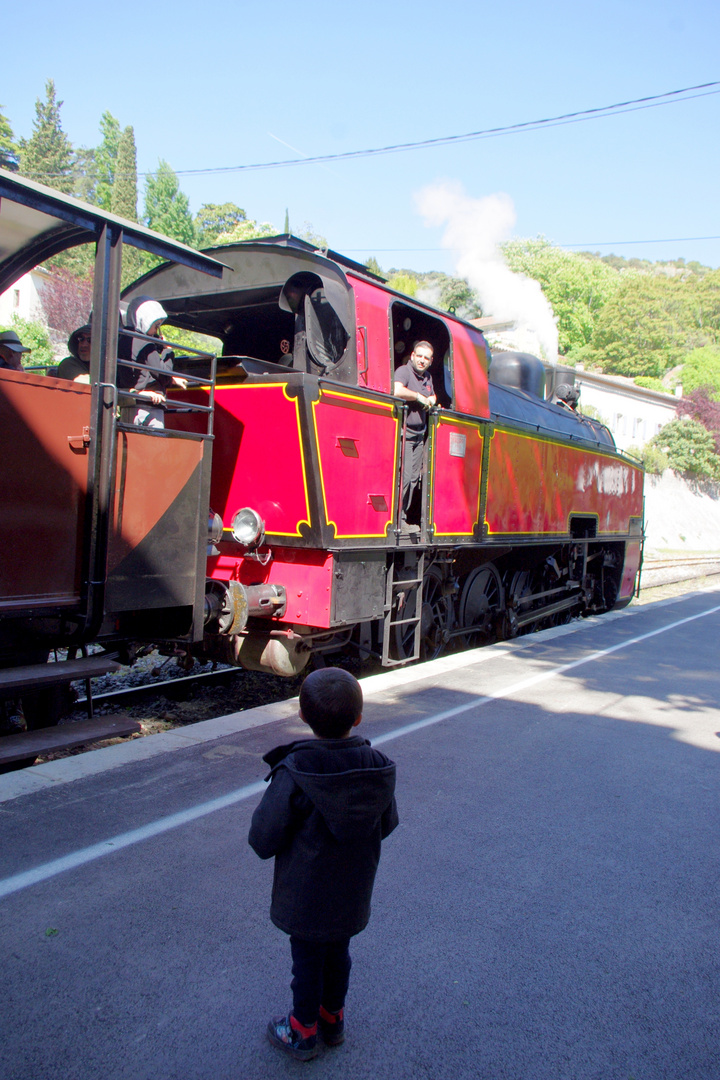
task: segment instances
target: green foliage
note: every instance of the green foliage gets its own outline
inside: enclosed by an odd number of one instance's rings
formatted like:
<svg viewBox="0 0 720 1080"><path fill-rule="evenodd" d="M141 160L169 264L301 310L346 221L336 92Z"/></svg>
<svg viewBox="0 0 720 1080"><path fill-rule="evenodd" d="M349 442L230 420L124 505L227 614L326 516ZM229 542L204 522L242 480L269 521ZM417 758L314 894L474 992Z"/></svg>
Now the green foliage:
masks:
<svg viewBox="0 0 720 1080"><path fill-rule="evenodd" d="M713 436L699 421L691 419L677 419L664 426L658 434L653 437L648 445L656 447L667 456L671 468L677 472L700 478L720 479L720 457L715 451L715 442Z"/></svg>
<svg viewBox="0 0 720 1080"><path fill-rule="evenodd" d="M417 294L419 283L418 277L409 272L403 271L391 271L391 275L388 279L387 283L390 288L409 297L415 297Z"/></svg>
<svg viewBox="0 0 720 1080"><path fill-rule="evenodd" d="M57 101L54 81L50 78L46 84L46 98L44 102L37 98L36 103L36 115L33 125L33 134L29 140L22 140L20 150L20 174L66 193L71 193L74 185L73 166L74 155L70 141L62 129L60 118L60 109L63 103Z"/></svg>
<svg viewBox="0 0 720 1080"><path fill-rule="evenodd" d="M714 400L720 400L720 345L712 345L695 349L685 356L681 375L681 379L684 395L704 387L712 388Z"/></svg>
<svg viewBox="0 0 720 1080"><path fill-rule="evenodd" d="M646 471L654 475L661 475L666 469L670 467L670 461L667 453L651 442L639 449L635 447L629 448L628 453L638 458L642 463Z"/></svg>
<svg viewBox="0 0 720 1080"><path fill-rule="evenodd" d="M665 393L669 392L667 387L663 383L661 379L651 376L637 376L634 381L637 386Z"/></svg>
<svg viewBox="0 0 720 1080"><path fill-rule="evenodd" d="M202 249L214 246L221 235L230 232L237 226L247 221L246 212L231 201L221 204L203 204L194 219L194 223L198 247Z"/></svg>
<svg viewBox="0 0 720 1080"><path fill-rule="evenodd" d="M133 126L127 126L119 137L114 172L109 209L115 214L133 222L137 221L137 159Z"/></svg>
<svg viewBox="0 0 720 1080"><path fill-rule="evenodd" d="M0 106L0 167L13 171L17 171L19 162L19 149L17 144L14 139L12 128L9 122L2 112L3 106Z"/></svg>
<svg viewBox="0 0 720 1080"><path fill-rule="evenodd" d="M652 376L658 378L676 364L692 337L692 320L688 311L682 283L663 277L644 274L632 273L623 275L615 295L606 302L598 319L592 342L592 360L604 373L628 376Z"/></svg>
<svg viewBox="0 0 720 1080"><path fill-rule="evenodd" d="M96 248L95 243L87 243L67 250L47 261L46 265L50 270L57 269L69 272L77 278L84 279L91 277L94 271Z"/></svg>
<svg viewBox="0 0 720 1080"><path fill-rule="evenodd" d="M380 277L384 276L381 268L379 263L374 257L370 257L364 264L367 269L372 273Z"/></svg>
<svg viewBox="0 0 720 1080"><path fill-rule="evenodd" d="M0 326L0 330L14 330L24 345L33 351L29 354L23 354L23 367L54 364L54 355L47 328L40 322L23 319L14 315L11 323Z"/></svg>
<svg viewBox="0 0 720 1080"><path fill-rule="evenodd" d="M107 109L102 115L100 122L100 130L102 134L102 140L95 153L95 161L97 181L95 200L98 205L109 212L112 208L113 186L115 181L117 161L121 136L121 131L119 122Z"/></svg>
<svg viewBox="0 0 720 1080"><path fill-rule="evenodd" d="M195 244L195 232L187 196L181 192L176 174L166 161L160 160L156 173L147 176L145 196L145 219L148 226L152 229L188 245Z"/></svg>
<svg viewBox="0 0 720 1080"><path fill-rule="evenodd" d="M75 151L73 162L73 169L72 194L76 197L91 204L96 202L96 190L97 182L95 156L95 152L92 148L81 147Z"/></svg>
<svg viewBox="0 0 720 1080"><path fill-rule="evenodd" d="M215 245L231 244L249 240L277 235L277 230L274 226L267 222L260 223L253 219L247 219L240 222L227 232L220 234L215 241Z"/></svg>
<svg viewBox="0 0 720 1080"><path fill-rule="evenodd" d="M607 302L617 291L619 279L617 272L595 257L569 252L553 246L545 238L513 240L502 246L507 263L514 272L521 273L538 281L558 320L559 351L564 355L591 343L598 316Z"/></svg>
<svg viewBox="0 0 720 1080"><path fill-rule="evenodd" d="M312 223L305 221L303 231L300 235L300 238L313 245L316 250L326 252L329 247L329 242L325 237L315 231Z"/></svg>
<svg viewBox="0 0 720 1080"><path fill-rule="evenodd" d="M470 319L479 317L481 313L474 291L465 279L442 275L443 279L440 283L440 294L438 306L442 309L453 313L463 318Z"/></svg>
<svg viewBox="0 0 720 1080"><path fill-rule="evenodd" d="M174 345L184 348L207 352L216 355L222 352L222 341L212 336L198 333L165 323L163 327L163 337Z"/></svg>

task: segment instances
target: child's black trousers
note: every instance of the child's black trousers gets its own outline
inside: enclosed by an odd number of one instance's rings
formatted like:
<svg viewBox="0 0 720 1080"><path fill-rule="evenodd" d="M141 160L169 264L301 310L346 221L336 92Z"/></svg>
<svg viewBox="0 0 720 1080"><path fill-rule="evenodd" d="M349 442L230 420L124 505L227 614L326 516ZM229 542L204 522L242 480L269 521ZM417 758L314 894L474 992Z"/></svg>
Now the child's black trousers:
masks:
<svg viewBox="0 0 720 1080"><path fill-rule="evenodd" d="M339 1012L344 1006L352 963L349 951L349 938L335 942L311 942L291 936L290 941L293 964L292 968L293 976L291 987L293 995L293 1015L304 1027L310 1027L317 1022L320 1005L332 1013Z"/></svg>

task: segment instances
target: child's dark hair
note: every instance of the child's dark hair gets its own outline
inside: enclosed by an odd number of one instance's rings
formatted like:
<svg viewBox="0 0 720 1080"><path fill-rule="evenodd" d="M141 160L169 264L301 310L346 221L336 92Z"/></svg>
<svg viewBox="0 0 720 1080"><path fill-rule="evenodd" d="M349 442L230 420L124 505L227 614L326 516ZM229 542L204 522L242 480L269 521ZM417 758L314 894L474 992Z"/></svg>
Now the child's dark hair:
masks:
<svg viewBox="0 0 720 1080"><path fill-rule="evenodd" d="M300 710L303 718L317 736L328 739L339 738L347 734L355 722L362 715L363 697L359 682L348 672L339 668L332 667L319 669L309 674L302 684L299 697Z"/></svg>

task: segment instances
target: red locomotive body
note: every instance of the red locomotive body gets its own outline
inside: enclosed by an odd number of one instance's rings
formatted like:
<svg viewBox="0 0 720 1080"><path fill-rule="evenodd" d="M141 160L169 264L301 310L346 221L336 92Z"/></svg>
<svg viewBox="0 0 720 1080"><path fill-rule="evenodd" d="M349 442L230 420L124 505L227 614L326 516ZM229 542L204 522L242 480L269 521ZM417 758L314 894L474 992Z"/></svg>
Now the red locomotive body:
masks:
<svg viewBox="0 0 720 1080"><path fill-rule="evenodd" d="M491 356L481 333L473 326L392 292L377 278L335 253L322 254L290 236L221 248L215 254L227 265L220 283L203 280L184 269L159 268L131 287L126 298L147 294L161 301L176 325L214 335L224 343L217 378L211 508L223 518L223 536L208 564L209 594L206 633L198 653L284 674L300 671L313 652L352 647L392 664L434 655L455 637L474 644L583 613L600 612L629 603L635 587L642 536L642 469L616 450L606 428L543 399L534 358L514 357L515 367ZM431 372L439 403L429 420L421 494L403 527L400 512L406 407L393 393L394 369L407 359L416 340L429 341L435 353ZM178 429L193 430L194 420L177 411L171 421ZM203 401L203 390L178 395L184 402ZM286 356L279 349L282 338L295 344Z"/></svg>

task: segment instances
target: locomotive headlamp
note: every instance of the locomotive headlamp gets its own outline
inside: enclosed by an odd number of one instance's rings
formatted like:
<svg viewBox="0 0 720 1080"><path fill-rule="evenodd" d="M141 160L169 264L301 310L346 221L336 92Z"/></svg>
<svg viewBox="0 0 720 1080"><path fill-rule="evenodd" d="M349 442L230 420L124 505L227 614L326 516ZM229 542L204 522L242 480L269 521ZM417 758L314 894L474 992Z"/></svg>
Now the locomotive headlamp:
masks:
<svg viewBox="0 0 720 1080"><path fill-rule="evenodd" d="M208 528L208 543L213 545L219 543L223 537L223 522L221 516L210 509L209 513Z"/></svg>
<svg viewBox="0 0 720 1080"><path fill-rule="evenodd" d="M264 537L265 525L259 514L251 508L247 507L240 510L233 516L231 529L233 537L236 542L248 548L254 547L260 544Z"/></svg>

